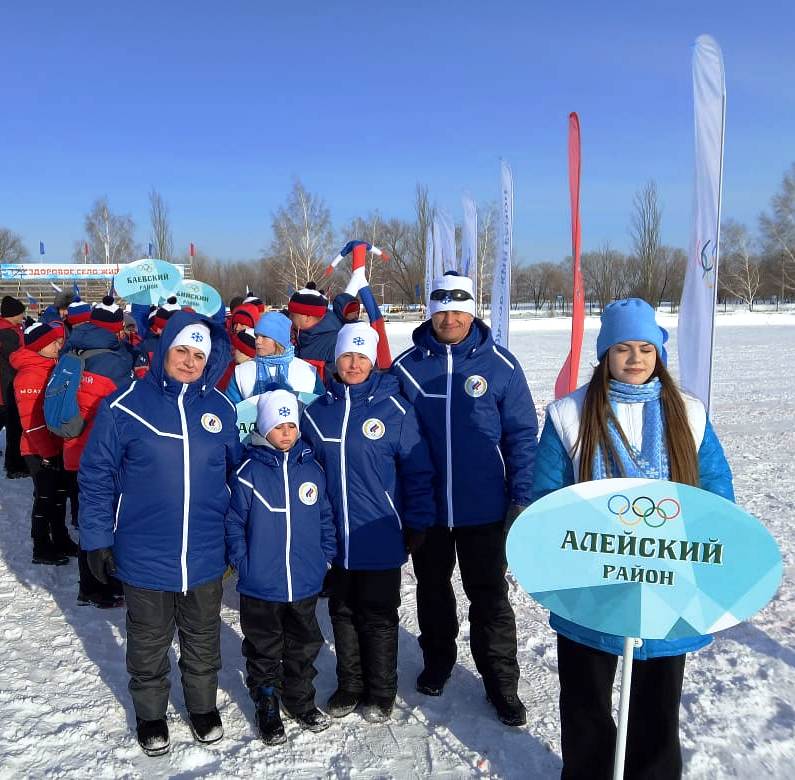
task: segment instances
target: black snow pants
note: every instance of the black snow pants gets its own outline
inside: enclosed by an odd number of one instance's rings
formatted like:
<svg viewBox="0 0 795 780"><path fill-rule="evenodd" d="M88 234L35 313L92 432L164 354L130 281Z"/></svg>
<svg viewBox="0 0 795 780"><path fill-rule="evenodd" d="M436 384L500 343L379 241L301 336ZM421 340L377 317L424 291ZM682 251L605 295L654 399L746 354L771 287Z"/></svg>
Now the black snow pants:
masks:
<svg viewBox="0 0 795 780"><path fill-rule="evenodd" d="M219 578L190 590L186 593L150 590L123 584L127 609L127 669L130 676L129 687L137 717L146 720L165 718L170 688L170 665L168 655L176 625L179 637L179 664L186 707L190 713L207 713L216 708L218 673L221 667L220 646L220 611L223 581Z"/></svg>
<svg viewBox="0 0 795 780"><path fill-rule="evenodd" d="M6 474L17 472L26 473L29 469L26 458L22 456L20 450L23 431L14 393L13 384L9 384L7 388L4 388L3 395L5 402L4 424L6 429L6 444L4 460Z"/></svg>
<svg viewBox="0 0 795 780"><path fill-rule="evenodd" d="M560 690L560 712L563 767L561 778L567 780L611 780L613 773L616 727L612 714L612 693L618 658L613 654L590 648L558 634L557 644ZM628 780L678 780L682 774L682 761L679 734L679 711L686 655L633 661L624 777Z"/></svg>
<svg viewBox="0 0 795 780"><path fill-rule="evenodd" d="M317 596L287 603L262 600L240 594L240 618L243 635L242 651L246 661L247 678L246 682L254 702L258 701L260 688L274 688L280 695L285 708L292 714L301 714L315 708L315 690L313 681L317 674L314 663L324 641L315 613Z"/></svg>
<svg viewBox="0 0 795 780"><path fill-rule="evenodd" d="M335 566L331 570L331 591L329 599L329 612L332 623L337 661L338 688L351 692L382 700L394 700L397 692L397 664L401 569L373 570L349 570Z"/></svg>
<svg viewBox="0 0 795 780"><path fill-rule="evenodd" d="M420 633L419 642L423 653L425 669L435 677L443 679L451 673L457 656L456 641L459 629L455 596L451 580L457 557L464 590L469 601L470 643L476 666L489 696L516 695L519 677L515 616L508 598L508 588L506 580L505 531L504 522L455 528L433 527L428 530L424 543L412 556L414 570L417 581L417 610Z"/></svg>
<svg viewBox="0 0 795 780"><path fill-rule="evenodd" d="M31 517L31 535L35 546L50 542L59 548L67 539L68 535L65 523L67 484L66 474L60 456L44 459L37 455L26 455L23 460L32 477L34 485L34 499Z"/></svg>

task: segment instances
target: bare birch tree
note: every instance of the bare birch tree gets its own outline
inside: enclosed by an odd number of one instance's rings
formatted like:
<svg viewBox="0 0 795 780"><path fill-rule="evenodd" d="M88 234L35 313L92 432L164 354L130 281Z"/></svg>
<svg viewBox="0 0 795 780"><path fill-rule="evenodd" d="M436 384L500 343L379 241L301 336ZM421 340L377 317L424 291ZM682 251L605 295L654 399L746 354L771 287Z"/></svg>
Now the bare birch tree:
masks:
<svg viewBox="0 0 795 780"><path fill-rule="evenodd" d="M282 281L296 288L302 288L308 281L319 281L327 263L334 257L334 240L330 212L322 198L309 192L300 181L296 180L284 206L278 209L272 218L273 242L270 255L276 262Z"/></svg>
<svg viewBox="0 0 795 780"><path fill-rule="evenodd" d="M776 294L780 300L795 292L795 162L783 178L780 192L776 193L771 200L770 213L765 213L760 216L760 229L764 251L771 262L767 263L775 277Z"/></svg>
<svg viewBox="0 0 795 780"><path fill-rule="evenodd" d="M154 247L155 257L169 261L172 259L174 253L173 238L170 223L169 208L158 191L152 188L149 194L151 241Z"/></svg>
<svg viewBox="0 0 795 780"><path fill-rule="evenodd" d="M0 228L0 261L8 263L19 263L23 262L29 258L29 252L24 245L20 236L11 230L6 228Z"/></svg>
<svg viewBox="0 0 795 780"><path fill-rule="evenodd" d="M632 281L632 293L656 307L660 300L661 226L662 213L659 204L656 184L652 179L643 188L635 194L633 205L634 209L631 221L630 233L632 238L634 252L628 267Z"/></svg>
<svg viewBox="0 0 795 780"><path fill-rule="evenodd" d="M760 285L760 266L758 257L751 255L751 239L746 227L730 219L721 226L721 264L719 273L721 285L727 293L737 298L749 307L749 311L753 311L754 302L758 296Z"/></svg>
<svg viewBox="0 0 795 780"><path fill-rule="evenodd" d="M91 210L85 217L84 228L91 255L98 262L104 262L113 264L130 262L135 259L140 253L134 239L135 223L130 215L117 215L110 210L107 197L103 197L95 202ZM82 243L75 246L75 254L82 253Z"/></svg>

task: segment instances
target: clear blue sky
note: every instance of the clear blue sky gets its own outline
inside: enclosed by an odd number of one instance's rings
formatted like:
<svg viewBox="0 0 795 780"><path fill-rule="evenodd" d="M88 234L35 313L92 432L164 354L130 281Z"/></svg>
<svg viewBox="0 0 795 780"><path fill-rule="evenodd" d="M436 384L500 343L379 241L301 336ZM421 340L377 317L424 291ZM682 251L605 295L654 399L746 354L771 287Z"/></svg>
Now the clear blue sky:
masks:
<svg viewBox="0 0 795 780"><path fill-rule="evenodd" d="M583 138L583 246L595 247L606 240L626 250L632 195L649 178L657 180L663 204L663 241L686 247L689 233L692 173L691 46L699 33L711 33L722 46L727 72L728 112L726 141L724 213L753 227L795 155L795 3L791 2L530 2L171 2L6 2L0 13L0 223L20 233L36 260L39 240L46 241L48 261L68 260L86 213L96 198L107 193L113 210L134 215L141 243L147 239L147 191L154 185L169 202L177 248L193 241L211 256L249 259L270 241L270 214L285 198L296 175L327 200L336 226L376 208L385 216L410 217L415 183L427 183L434 201L461 219L460 192L467 188L479 202L496 198L499 157L513 164L516 191L515 252L523 260L560 259L569 252L566 133L568 111L579 111Z"/></svg>

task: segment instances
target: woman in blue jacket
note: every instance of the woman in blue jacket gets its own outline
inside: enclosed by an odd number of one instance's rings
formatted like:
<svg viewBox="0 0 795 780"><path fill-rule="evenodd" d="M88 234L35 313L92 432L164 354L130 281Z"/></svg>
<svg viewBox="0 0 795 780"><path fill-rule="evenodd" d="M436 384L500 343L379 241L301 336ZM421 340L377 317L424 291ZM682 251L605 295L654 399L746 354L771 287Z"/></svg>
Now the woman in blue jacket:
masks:
<svg viewBox="0 0 795 780"><path fill-rule="evenodd" d="M169 692L169 652L176 623L180 639L180 669L191 729L198 742L214 742L224 734L216 705L217 675L220 668L220 607L225 566L224 521L229 501L227 478L239 460L240 448L234 407L215 385L229 361L229 341L222 326L195 313L177 312L171 316L157 344L150 370L144 378L103 400L80 464L80 540L93 575L103 583L112 574L122 580L127 608L127 664L140 744L148 755L159 755L170 750L166 715Z"/></svg>
<svg viewBox="0 0 795 780"><path fill-rule="evenodd" d="M700 401L679 391L665 366L666 331L656 324L652 307L638 298L613 302L604 310L597 342L598 364L588 385L549 405L536 457L534 500L576 482L615 477L657 478L693 485L734 501L731 471ZM616 731L611 712L612 690L618 656L623 653L623 638L594 631L552 614L549 622L558 634L558 658L563 778L611 778ZM625 778L680 778L682 767L678 717L686 654L707 645L711 636L676 640L644 640L634 652L625 771Z"/></svg>
<svg viewBox="0 0 795 780"><path fill-rule="evenodd" d="M408 552L420 544L435 515L432 481L433 471L427 446L421 436L413 407L400 393L396 378L374 371L378 334L366 323L351 323L341 329L336 342L336 375L331 379L328 392L303 412L301 429L326 473L327 487L337 526L338 550L331 573L329 608L333 627L337 662L338 689L328 701L328 711L334 718L348 715L362 700L364 717L372 722L385 721L391 714L397 690L398 613L401 569Z"/></svg>

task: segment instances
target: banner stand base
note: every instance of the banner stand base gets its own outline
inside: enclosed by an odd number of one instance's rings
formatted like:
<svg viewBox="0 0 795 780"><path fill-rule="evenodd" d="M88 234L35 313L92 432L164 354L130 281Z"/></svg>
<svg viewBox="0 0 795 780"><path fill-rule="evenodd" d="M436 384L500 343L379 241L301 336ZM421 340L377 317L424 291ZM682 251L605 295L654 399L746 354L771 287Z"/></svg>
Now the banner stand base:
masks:
<svg viewBox="0 0 795 780"><path fill-rule="evenodd" d="M630 696L634 648L640 640L630 637L624 637L624 644L620 693L619 712L614 762L613 780L623 780Z"/></svg>

